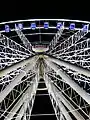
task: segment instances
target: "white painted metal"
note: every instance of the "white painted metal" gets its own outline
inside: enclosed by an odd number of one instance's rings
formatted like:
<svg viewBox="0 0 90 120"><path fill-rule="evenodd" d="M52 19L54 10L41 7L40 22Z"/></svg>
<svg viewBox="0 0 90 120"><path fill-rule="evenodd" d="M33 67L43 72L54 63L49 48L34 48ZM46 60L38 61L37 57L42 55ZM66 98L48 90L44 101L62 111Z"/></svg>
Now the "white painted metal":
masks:
<svg viewBox="0 0 90 120"><path fill-rule="evenodd" d="M86 75L86 76L90 77L90 71L81 67L79 67L73 64L67 62L63 60L59 60L55 58L47 57L48 60L53 62L61 66L65 66L66 68L71 69L75 71L80 74Z"/></svg>
<svg viewBox="0 0 90 120"><path fill-rule="evenodd" d="M27 64L31 62L32 64L33 61L38 59L36 56L34 57L32 57L26 60L22 61L19 63L9 67L1 71L0 72L0 77L4 76L11 72L12 71L13 71L20 67L23 67Z"/></svg>
<svg viewBox="0 0 90 120"><path fill-rule="evenodd" d="M38 81L42 76L39 76L39 70L36 66L40 66L40 63L36 62L38 59L38 55L33 57L30 57L35 54L32 54L30 49L27 47L29 42L25 36L26 35L55 35L55 36L50 45L51 49L53 50L45 49L46 50L39 49L39 51L35 49L33 49L36 55L38 51L44 52L49 51L49 55L54 56L54 58L46 55L42 55L45 60L46 65L44 69L44 76L47 87L46 89L41 89L42 90L48 90L50 96L51 94L60 110L60 118L57 117L57 120L68 120L72 120L70 113L69 115L69 111L72 113L77 120L86 120L83 118L88 117L90 120L90 117L88 107L90 108L90 54L90 40L87 35L90 31L90 26L87 31L88 32L83 33L82 29L83 25L89 25L90 23L89 21L76 20L62 19L28 19L26 20L20 20L4 22L0 23L0 25L4 26L5 24L14 25L20 23L27 23L27 21L30 25L32 22L40 22L54 22L55 24L58 22L65 23L64 28L59 34L59 32L55 34L55 32L47 33L47 31L44 33L35 33L25 34L24 35L22 31L18 31L14 28L9 29L12 31L16 31L26 48L23 47L15 42L4 35L0 34L0 88L0 119L7 111L8 115L6 117L5 115L5 120L9 120L13 119L15 114L17 115L15 120L27 120L27 116L31 117L31 113L32 107L31 110L28 104L33 95L34 95L33 102L34 103L35 94L36 90L41 90L37 89ZM70 33L69 28L70 23L75 23L76 27L72 33L71 32ZM14 106L11 110L9 113L8 110L13 104L15 100L16 101L20 94L22 96L19 100ZM56 45L57 41L57 38L59 41L59 38L62 39L63 44L60 50L60 45L59 43L57 47ZM62 32L66 32L64 31L69 31L69 37L70 38L66 39L63 37L61 37L65 35ZM49 29L51 30L55 30L56 32L56 26L52 24L53 25L50 24ZM31 28L29 25L28 27L24 26L23 30L29 30L29 28L31 32ZM38 25L37 24L36 29L44 29L44 26L40 26ZM5 107L4 110L1 116L1 114L3 103ZM56 116L58 115L57 110L58 109L54 107L55 112ZM38 76L36 77L38 78L35 77L36 82L32 81L34 75ZM13 100L9 97L8 96L9 92L13 97ZM28 116L27 114L27 107L30 111ZM29 84L30 88L25 92L25 91L28 86ZM80 113L77 109L76 110L74 105L80 110ZM19 94L16 99L15 96L18 92ZM5 32L5 30L1 30L0 33ZM82 25L80 26L82 27L77 27L78 24ZM24 76L25 78L26 79L21 80ZM55 78L55 81L52 80L52 78ZM17 36L10 36L12 38ZM58 74L61 78L59 80ZM70 78L74 76L73 80ZM53 100L51 97L51 99L53 105ZM66 106L69 110L68 112L66 108ZM13 101L11 104L10 105L10 101ZM80 65L82 67L80 67L76 65ZM72 94L76 94L73 97ZM19 110L18 115L16 113ZM81 112L84 113L82 116ZM68 24L68 27L65 25ZM20 90L17 88L20 87ZM55 49L55 45L56 47L57 49ZM31 81L29 81L29 77L30 79ZM26 85L25 87L24 89L24 85ZM21 107L20 111L19 109L20 107ZM71 34L74 33L74 35ZM23 93L24 90L25 93ZM8 101L8 103L5 102ZM81 87L79 86L82 85ZM56 88L61 88L59 89ZM67 93L70 92L69 94ZM80 103L77 102L79 101ZM85 109L82 108L84 107Z"/></svg>
<svg viewBox="0 0 90 120"><path fill-rule="evenodd" d="M0 102L2 102L2 101L9 93L18 84L18 82L20 82L23 77L28 73L29 70L31 70L36 63L34 60L33 63L28 63L28 64L27 63L23 70L21 71L19 75L17 75L9 85L6 86L6 88L3 91L1 91L1 93L0 93ZM31 62L30 60L29 62ZM34 59L35 60L35 59Z"/></svg>
<svg viewBox="0 0 90 120"><path fill-rule="evenodd" d="M88 95L86 91L85 91L77 84L68 76L64 73L65 72L59 69L61 68L58 68L55 64L48 60L45 60L45 61L47 64L49 66L57 72L57 74L61 76L63 80L64 79L67 83L68 84L82 97L89 105L90 103L90 95Z"/></svg>
<svg viewBox="0 0 90 120"><path fill-rule="evenodd" d="M65 116L66 120L72 120L72 119L68 113L67 112L67 111L63 105L61 101L61 100L58 99L56 95L57 94L56 91L53 90L53 87L51 82L48 78L46 74L45 78L45 82L48 89L49 94L51 94L54 99L55 99L56 103L59 107L59 108L64 116ZM57 117L56 109L55 107L54 110ZM51 98L52 104L54 103L53 102ZM59 120L58 116L57 119ZM54 107L55 106L53 106L53 107Z"/></svg>

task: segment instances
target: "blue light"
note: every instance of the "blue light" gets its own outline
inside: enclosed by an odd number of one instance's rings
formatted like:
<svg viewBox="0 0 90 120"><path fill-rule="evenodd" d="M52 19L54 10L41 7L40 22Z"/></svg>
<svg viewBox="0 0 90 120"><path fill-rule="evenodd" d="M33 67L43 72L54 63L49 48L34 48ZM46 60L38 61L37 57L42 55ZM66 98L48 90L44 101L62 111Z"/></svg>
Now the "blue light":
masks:
<svg viewBox="0 0 90 120"><path fill-rule="evenodd" d="M47 29L49 28L49 23L48 22L44 22L44 28Z"/></svg>
<svg viewBox="0 0 90 120"><path fill-rule="evenodd" d="M21 31L23 28L23 24L22 23L18 23L18 27Z"/></svg>
<svg viewBox="0 0 90 120"><path fill-rule="evenodd" d="M19 24L15 24L15 29L17 29L22 30L23 28L23 24L21 23L17 23Z"/></svg>
<svg viewBox="0 0 90 120"><path fill-rule="evenodd" d="M84 32L88 31L88 25L83 25L82 31L83 30Z"/></svg>
<svg viewBox="0 0 90 120"><path fill-rule="evenodd" d="M31 23L31 29L36 29L36 23Z"/></svg>
<svg viewBox="0 0 90 120"><path fill-rule="evenodd" d="M9 25L5 25L5 32L10 32L10 28Z"/></svg>
<svg viewBox="0 0 90 120"><path fill-rule="evenodd" d="M64 25L63 24L59 22L58 24L57 22L57 29L62 29L60 28Z"/></svg>
<svg viewBox="0 0 90 120"><path fill-rule="evenodd" d="M71 23L69 28L70 30L74 30L75 28L75 23Z"/></svg>

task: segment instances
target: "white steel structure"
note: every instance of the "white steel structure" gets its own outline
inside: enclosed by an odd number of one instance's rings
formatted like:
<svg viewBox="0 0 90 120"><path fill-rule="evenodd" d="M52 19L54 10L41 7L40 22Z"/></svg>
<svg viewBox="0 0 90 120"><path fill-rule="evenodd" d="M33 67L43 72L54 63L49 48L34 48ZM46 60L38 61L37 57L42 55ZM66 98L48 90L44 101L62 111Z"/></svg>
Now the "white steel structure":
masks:
<svg viewBox="0 0 90 120"><path fill-rule="evenodd" d="M57 120L90 120L90 32L89 21L72 20L64 19L30 19L26 20L21 20L4 22L0 23L0 120L35 120L31 118L34 116L38 117L39 116L51 116L55 115ZM37 91L44 91L46 90L49 92L46 94L42 94L44 96L48 95L51 101L54 112L53 114L46 113L46 114L41 113L33 114L33 109L35 98L37 95ZM10 33L3 29L7 24L10 28ZM38 85L41 83L45 83L46 87L39 88ZM48 28L44 26L44 22L48 23ZM23 29L19 28L21 24L23 24ZM43 78L43 82L39 81Z"/></svg>

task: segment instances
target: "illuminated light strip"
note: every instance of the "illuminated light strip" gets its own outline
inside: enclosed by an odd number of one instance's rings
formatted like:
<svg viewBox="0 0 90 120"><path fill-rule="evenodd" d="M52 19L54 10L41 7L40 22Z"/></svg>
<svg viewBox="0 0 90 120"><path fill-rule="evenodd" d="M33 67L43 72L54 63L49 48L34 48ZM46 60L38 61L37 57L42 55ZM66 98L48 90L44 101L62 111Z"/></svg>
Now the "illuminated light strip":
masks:
<svg viewBox="0 0 90 120"><path fill-rule="evenodd" d="M55 35L57 33L30 33L32 34L28 33L30 34L23 34L25 35L29 35L27 36L32 35L41 35L39 34L46 35ZM16 36L10 36L9 38L17 37L19 35L14 35Z"/></svg>
<svg viewBox="0 0 90 120"><path fill-rule="evenodd" d="M25 27L25 28L22 29L25 30L31 29L32 30L30 27ZM44 29L44 27L36 27L36 29ZM49 29L58 29L55 27L49 27ZM82 28L76 28L73 30L82 30ZM63 28L69 30L69 27L65 27ZM17 29L12 29L9 31L15 31ZM5 30L1 30L0 33L5 32ZM90 32L90 30L87 31ZM33 29L33 31L34 31L34 30Z"/></svg>
<svg viewBox="0 0 90 120"><path fill-rule="evenodd" d="M41 21L59 21L57 22L63 21L64 23L64 21L68 22L72 22L83 23L90 23L89 21L76 20L66 19L28 19L24 20L17 20L13 21L1 22L0 25L3 24L11 23L24 22L28 22Z"/></svg>
<svg viewBox="0 0 90 120"><path fill-rule="evenodd" d="M30 34L24 34L27 35L36 35L40 34L45 35L55 35L57 33L34 33Z"/></svg>

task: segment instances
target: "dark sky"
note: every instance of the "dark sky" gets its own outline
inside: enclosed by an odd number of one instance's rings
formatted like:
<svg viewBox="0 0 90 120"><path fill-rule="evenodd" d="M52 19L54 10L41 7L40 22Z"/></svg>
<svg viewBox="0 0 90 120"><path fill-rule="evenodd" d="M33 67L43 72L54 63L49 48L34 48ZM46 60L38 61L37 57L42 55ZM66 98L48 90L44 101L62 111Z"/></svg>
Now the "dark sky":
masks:
<svg viewBox="0 0 90 120"><path fill-rule="evenodd" d="M5 21L12 20L23 19L40 18L59 18L64 19L62 18L73 19L86 20L90 21L90 12L88 3L85 3L85 1L81 3L80 2L79 0L78 1L70 0L73 2L71 2L68 0L61 0L63 1L59 0L58 1L52 0L50 0L46 1L48 0L43 1L43 0L41 2L37 0L32 2L32 0L26 1L28 0L22 0L20 3L20 0L16 1L12 0L12 2L8 0L6 0L0 3L0 22Z"/></svg>

